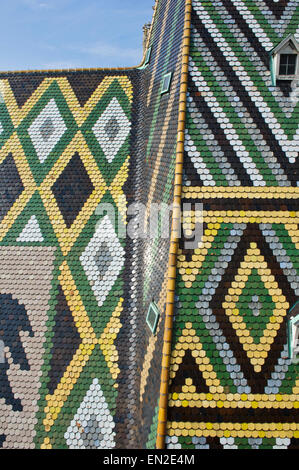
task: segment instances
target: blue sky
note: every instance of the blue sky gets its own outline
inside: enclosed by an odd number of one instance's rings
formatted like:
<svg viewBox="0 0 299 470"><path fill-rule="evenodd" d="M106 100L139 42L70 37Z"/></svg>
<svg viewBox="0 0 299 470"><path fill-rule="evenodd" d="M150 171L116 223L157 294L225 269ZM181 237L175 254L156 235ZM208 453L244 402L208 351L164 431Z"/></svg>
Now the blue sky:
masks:
<svg viewBox="0 0 299 470"><path fill-rule="evenodd" d="M142 26L152 20L154 0L0 0L1 27L0 32L1 53L0 70L25 70L62 68L117 67L138 65L142 58Z"/></svg>

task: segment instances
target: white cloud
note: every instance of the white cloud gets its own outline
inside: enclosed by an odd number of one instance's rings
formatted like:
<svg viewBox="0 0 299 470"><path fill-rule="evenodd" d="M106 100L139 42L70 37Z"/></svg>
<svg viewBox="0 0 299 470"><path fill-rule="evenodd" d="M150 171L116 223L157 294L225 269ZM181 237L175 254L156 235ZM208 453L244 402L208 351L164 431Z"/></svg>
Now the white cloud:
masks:
<svg viewBox="0 0 299 470"><path fill-rule="evenodd" d="M142 47L138 48L127 48L104 43L98 42L94 44L89 46L84 46L77 48L79 52L103 58L116 58L121 59L136 60L140 59L142 52Z"/></svg>
<svg viewBox="0 0 299 470"><path fill-rule="evenodd" d="M131 9L114 9L112 14L116 15L130 17L142 16L143 19L149 18L149 22L150 21L153 15L153 10L146 8L148 9L141 8L139 9L135 7Z"/></svg>
<svg viewBox="0 0 299 470"><path fill-rule="evenodd" d="M46 69L60 70L80 68L83 67L79 64L74 62L62 61L52 61L54 62L50 62L42 64L40 68L43 69L48 70Z"/></svg>
<svg viewBox="0 0 299 470"><path fill-rule="evenodd" d="M24 4L28 7L35 10L42 9L50 9L54 6L49 3L38 0L22 0L23 4Z"/></svg>

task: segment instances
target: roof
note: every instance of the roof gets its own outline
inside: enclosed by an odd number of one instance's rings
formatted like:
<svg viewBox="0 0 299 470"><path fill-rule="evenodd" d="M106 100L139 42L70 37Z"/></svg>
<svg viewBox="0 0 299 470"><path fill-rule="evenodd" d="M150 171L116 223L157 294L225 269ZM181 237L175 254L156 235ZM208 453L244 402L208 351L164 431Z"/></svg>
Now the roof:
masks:
<svg viewBox="0 0 299 470"><path fill-rule="evenodd" d="M286 45L290 43L294 46L294 48L298 53L299 51L299 44L294 35L292 34L290 34L282 40L278 45L271 50L271 53L272 55L276 53L280 50Z"/></svg>
<svg viewBox="0 0 299 470"><path fill-rule="evenodd" d="M0 72L0 344L0 446L4 448L83 449L114 449L294 448L298 447L298 421L297 416L298 384L296 368L288 356L286 329L287 314L298 299L298 101L289 83L273 86L268 55L290 39L298 40L298 1L254 1L157 0L146 48L151 48L150 63L127 69L108 69ZM161 313L155 334L147 327L146 318L151 301ZM141 211L153 232L136 236L142 224L136 214ZM169 72L172 76L169 93L161 93L163 78ZM178 234L179 208L185 210L182 237ZM167 208L176 203L169 217L172 227L165 238ZM153 208L161 208L163 219L151 218ZM189 235L196 229L193 245ZM22 434L15 432L21 422Z"/></svg>

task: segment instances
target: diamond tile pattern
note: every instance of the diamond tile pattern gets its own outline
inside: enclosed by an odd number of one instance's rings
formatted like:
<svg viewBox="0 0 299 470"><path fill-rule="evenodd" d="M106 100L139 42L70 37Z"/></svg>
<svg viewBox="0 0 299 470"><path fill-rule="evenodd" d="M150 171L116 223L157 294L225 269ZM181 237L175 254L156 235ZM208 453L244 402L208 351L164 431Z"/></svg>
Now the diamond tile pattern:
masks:
<svg viewBox="0 0 299 470"><path fill-rule="evenodd" d="M114 430L115 424L111 415L100 385L97 379L94 379L91 385L65 435L66 440L70 447L74 449L113 449L115 446L114 438L115 434ZM101 404L100 409L100 413L96 413L96 405L97 403ZM74 427L78 430L74 434Z"/></svg>
<svg viewBox="0 0 299 470"><path fill-rule="evenodd" d="M62 289L59 285L57 297L56 314L54 318L55 322L54 329L54 333L51 351L51 360L50 364L48 388L50 394L54 393L64 373L66 368L71 361L77 349L80 345L81 341L79 333L76 328L73 316Z"/></svg>
<svg viewBox="0 0 299 470"><path fill-rule="evenodd" d="M296 260L298 245L298 162L296 156L298 149L298 100L291 99L291 87L278 84L273 88L269 66L269 51L289 34L295 34L298 23L298 3L291 1L214 1L192 0L192 24L187 101L183 196L182 202L190 205L191 226L194 231L196 217L203 216L203 237L196 248L189 250L182 239L178 257L177 296L171 361L167 433L166 444L168 449L237 449L298 448L298 417L295 402L298 398L298 385L296 367L288 357L286 332L288 311L297 300L299 291L298 265ZM195 206L203 202L203 213Z"/></svg>
<svg viewBox="0 0 299 470"><path fill-rule="evenodd" d="M16 200L21 194L24 189L24 187L13 158L12 154L9 154L0 165L0 194L1 198L0 213L0 221L5 216Z"/></svg>
<svg viewBox="0 0 299 470"><path fill-rule="evenodd" d="M109 163L112 162L125 141L130 132L131 125L117 98L113 98L104 112L97 121L92 129Z"/></svg>
<svg viewBox="0 0 299 470"><path fill-rule="evenodd" d="M40 161L42 164L47 159L51 152L62 137L67 129L64 121L59 111L54 99L51 99L47 105L33 122L29 128L28 131Z"/></svg>
<svg viewBox="0 0 299 470"><path fill-rule="evenodd" d="M119 240L117 230L108 219L97 211L100 201L111 206L117 215L120 207L122 224L126 223L124 184L128 176L129 156L128 152L131 124L129 119L132 105L132 80L124 73L114 74L99 72L82 91L80 99L80 86L74 85L74 91L65 75L42 75L35 80L30 76L24 86L16 79L11 89L8 81L2 80L1 85L5 102L0 104L1 129L0 180L1 207L0 212L0 242L1 258L0 275L1 311L4 317L0 327L0 339L4 345L4 363L0 364L0 376L2 393L0 426L1 446L5 448L110 448L116 445L115 416L119 367L115 340L121 327L120 316L123 311L123 275L126 253L124 240ZM106 157L99 153L99 147L90 146L83 134L88 137L92 132L86 121L96 122L107 115L105 136L112 144L111 148L106 147L107 155L113 155L113 169L109 171ZM27 322L18 320L17 313L21 306ZM23 431L17 438L14 432L21 422ZM101 173L99 159L103 162L107 183ZM89 73L83 81L88 82ZM24 88L24 96L19 96Z"/></svg>
<svg viewBox="0 0 299 470"><path fill-rule="evenodd" d="M67 227L69 228L74 221L90 195L94 188L82 161L78 153L76 153L64 169L54 184L52 190Z"/></svg>
<svg viewBox="0 0 299 470"><path fill-rule="evenodd" d="M80 259L89 281L95 294L99 307L101 307L113 286L124 264L124 260L125 252L119 241L108 216L105 216L99 224L94 235L90 241Z"/></svg>
<svg viewBox="0 0 299 470"><path fill-rule="evenodd" d="M41 83L44 77L36 76L32 76L28 75L26 78L26 81L24 81L24 77L21 75L15 74L8 77L10 87L13 93L18 107L22 108L32 94Z"/></svg>

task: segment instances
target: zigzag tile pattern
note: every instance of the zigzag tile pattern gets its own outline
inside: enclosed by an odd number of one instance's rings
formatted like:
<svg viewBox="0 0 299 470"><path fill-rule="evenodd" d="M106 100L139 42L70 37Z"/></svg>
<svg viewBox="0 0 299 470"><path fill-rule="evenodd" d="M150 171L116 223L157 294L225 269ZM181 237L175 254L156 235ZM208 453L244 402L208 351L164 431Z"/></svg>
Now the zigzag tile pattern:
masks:
<svg viewBox="0 0 299 470"><path fill-rule="evenodd" d="M161 366L161 358L169 244L169 238L162 238L159 223L153 239L130 239L125 230L135 217L126 210L132 202L144 204L149 223L151 203L169 205L172 200L180 82L181 50L185 8L184 0L158 0L149 43L152 49L150 63L144 68L124 71L100 70L16 73L0 74L0 194L3 198L0 214L0 246L5 260L0 276L0 295L11 296L25 315L23 323L17 326L10 314L11 306L7 306L4 315L8 313L12 324L8 326L13 340L21 328L21 352L14 357L8 340L4 337L5 361L1 369L0 424L0 445L4 448L83 449L142 448L155 446ZM145 321L148 305L154 299L162 312L156 336L152 334ZM174 75L169 93L161 95L162 76L170 70ZM24 420L31 424L23 435L15 439L16 429ZM36 286L42 291L39 302L36 297ZM108 204L113 208L115 217L106 211ZM18 290L12 279L20 280ZM19 357L28 361L18 364ZM35 266L37 256L41 262Z"/></svg>
<svg viewBox="0 0 299 470"><path fill-rule="evenodd" d="M263 12L263 2L239 2L223 1L216 5L212 2L193 2L192 39L190 58L190 78L188 98L188 129L186 151L186 185L221 186L296 186L298 177L298 126L296 117L298 110L298 100L291 96L285 97L282 89L272 86L269 67L269 51L282 40L275 32L275 20L272 28L265 29L266 17L259 26L252 15ZM290 23L283 34L295 33L296 15L293 11L298 2L290 2L287 11Z"/></svg>
<svg viewBox="0 0 299 470"><path fill-rule="evenodd" d="M99 203L110 204L118 215L118 224L127 224L124 186L129 174L134 73L87 73L80 75L80 85L85 83L83 96L80 87L75 88L76 79L65 74L11 74L1 76L1 136L0 167L2 199L0 233L1 267L0 277L1 323L0 337L4 345L4 362L1 366L0 422L2 448L115 448L117 440L115 429L117 416L116 405L119 370L115 340L122 325L120 321L124 300L124 264L127 256L125 239L118 236L118 227L114 220L98 209ZM21 425L23 433L17 432Z"/></svg>
<svg viewBox="0 0 299 470"><path fill-rule="evenodd" d="M298 448L299 427L298 404L298 369L287 356L286 315L298 298L299 281L298 264L298 100L292 90L272 85L269 66L269 51L290 33L297 35L298 19L298 1L213 1L193 0L186 129L183 196L182 207L189 208L183 225L185 238L181 242L178 258L177 297L170 374L167 447L195 449ZM185 243L202 216L203 233L201 242L191 250Z"/></svg>

